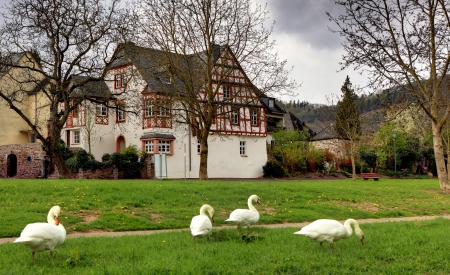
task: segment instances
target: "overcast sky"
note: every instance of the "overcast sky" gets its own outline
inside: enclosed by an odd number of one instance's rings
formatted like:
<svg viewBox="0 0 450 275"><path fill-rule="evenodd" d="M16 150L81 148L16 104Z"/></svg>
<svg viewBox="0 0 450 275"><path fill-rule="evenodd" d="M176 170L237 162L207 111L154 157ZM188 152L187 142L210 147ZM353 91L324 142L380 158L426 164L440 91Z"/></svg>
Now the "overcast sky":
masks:
<svg viewBox="0 0 450 275"><path fill-rule="evenodd" d="M329 31L327 26L333 26L326 16L327 10L336 17L339 13L340 7L334 4L334 0L251 0L261 4L267 4L271 23L275 20L274 32L271 38L277 41L277 49L281 58L287 60L289 68L294 67L292 77L302 85L297 91L295 100L305 101L316 103L328 104L327 97L333 94L340 96L340 89L348 74L353 86L364 85L366 80L353 70L347 70L343 72L338 72L340 67L338 63L341 59L343 52L339 35ZM10 1L0 0L1 7ZM289 100L287 97L278 99Z"/></svg>
<svg viewBox="0 0 450 275"><path fill-rule="evenodd" d="M276 21L272 38L277 41L277 49L281 57L287 60L289 67L295 67L292 76L298 83L302 83L302 87L298 89L295 100L306 101L316 103L328 104L327 98L332 94L341 95L340 89L348 74L353 86L364 85L366 80L352 69L338 72L340 68L339 63L344 52L339 35L328 30L328 26L333 27L333 23L329 21L326 12L330 12L333 16L337 16L341 10L340 6L335 5L333 0L252 0L261 4L267 3L270 19Z"/></svg>

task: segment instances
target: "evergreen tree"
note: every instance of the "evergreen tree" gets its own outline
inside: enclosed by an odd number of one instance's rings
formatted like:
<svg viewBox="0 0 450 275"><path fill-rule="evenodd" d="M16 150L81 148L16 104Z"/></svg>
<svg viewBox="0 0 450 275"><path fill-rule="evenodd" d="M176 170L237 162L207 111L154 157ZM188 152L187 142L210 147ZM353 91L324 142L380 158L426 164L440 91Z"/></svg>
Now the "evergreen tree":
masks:
<svg viewBox="0 0 450 275"><path fill-rule="evenodd" d="M335 131L339 137L343 140L345 145L343 149L346 150L350 157L352 164L352 179L356 181L356 173L355 158L358 153L359 142L361 135L361 130L360 113L356 102L357 100L357 96L352 88L352 85L348 76L347 77L341 89L342 94L342 100L337 103L337 111L335 121Z"/></svg>
<svg viewBox="0 0 450 275"><path fill-rule="evenodd" d="M361 134L360 112L356 103L357 99L357 96L352 88L352 85L348 76L347 75L345 82L341 88L342 96L342 100L338 102L337 111L335 122L336 131L339 137L346 139L358 139Z"/></svg>

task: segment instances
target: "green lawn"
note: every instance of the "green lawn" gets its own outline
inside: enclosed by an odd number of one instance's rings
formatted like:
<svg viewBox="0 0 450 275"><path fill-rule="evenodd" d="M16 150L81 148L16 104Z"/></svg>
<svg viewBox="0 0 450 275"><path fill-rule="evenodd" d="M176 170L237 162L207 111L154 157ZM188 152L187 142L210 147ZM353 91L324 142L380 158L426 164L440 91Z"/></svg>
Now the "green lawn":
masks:
<svg viewBox="0 0 450 275"><path fill-rule="evenodd" d="M365 234L365 245L361 245L356 236L335 243L333 251L326 243L321 249L317 242L292 233L301 228L268 229L256 226L252 228L252 238L242 239L235 229L218 229L234 208L245 208L248 195L257 194L261 199L261 205L255 206L261 213L260 224L310 221L321 218L354 219L447 214L450 196L440 194L438 180L395 180L383 179L377 182L342 180L280 181L200 181L168 180L161 181L135 180L0 180L2 225L0 229L2 237L17 237L28 222L44 221L51 205L59 204L63 209L62 220L68 231L88 231L92 229L110 231L170 228L188 228L192 216L197 215L201 205L207 203L213 206L216 212L213 234L210 241L199 239L192 243L189 231L134 236L108 237L71 238L55 250L55 259L51 263L48 251L37 253L35 261L31 261L31 251L19 244L7 243L0 246L0 274L259 274L450 274L450 240L447 236L450 221L442 218L429 221L360 224Z"/></svg>
<svg viewBox="0 0 450 275"><path fill-rule="evenodd" d="M207 202L216 210L215 227L224 223L233 209L247 207L247 198L252 194L257 194L261 199L261 205L256 206L260 213L260 224L312 221L319 218L329 218L341 220L349 218L357 219L429 215L440 215L449 213L450 197L439 193L439 185L437 179L401 180L383 179L377 182L358 180L354 182L349 179L342 180L280 181L273 180L241 181L127 180L13 180L1 179L0 184L0 192L2 196L0 203L0 214L2 218L0 237L17 237L27 223L45 221L48 210L54 205L60 205L62 209L62 222L69 233L73 231L87 231L92 229L110 231L167 229L174 228L188 228L192 217L198 214L200 206Z"/></svg>

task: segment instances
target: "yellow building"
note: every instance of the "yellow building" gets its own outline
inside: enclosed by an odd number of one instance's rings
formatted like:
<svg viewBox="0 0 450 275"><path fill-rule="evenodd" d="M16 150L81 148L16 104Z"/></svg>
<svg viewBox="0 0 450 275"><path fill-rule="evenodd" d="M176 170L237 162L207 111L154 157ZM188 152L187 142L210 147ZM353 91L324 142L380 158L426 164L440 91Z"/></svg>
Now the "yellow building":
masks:
<svg viewBox="0 0 450 275"><path fill-rule="evenodd" d="M36 138L29 124L35 125L40 129L42 129L41 133L48 133L45 129L47 120L49 116L49 105L45 95L41 90L45 82L45 77L40 71L40 67L38 63L31 53L27 52L25 53L15 54L3 58L0 67L0 93L2 96L0 99L0 130L0 145L32 143L36 142ZM21 112L23 116L19 115L17 111Z"/></svg>

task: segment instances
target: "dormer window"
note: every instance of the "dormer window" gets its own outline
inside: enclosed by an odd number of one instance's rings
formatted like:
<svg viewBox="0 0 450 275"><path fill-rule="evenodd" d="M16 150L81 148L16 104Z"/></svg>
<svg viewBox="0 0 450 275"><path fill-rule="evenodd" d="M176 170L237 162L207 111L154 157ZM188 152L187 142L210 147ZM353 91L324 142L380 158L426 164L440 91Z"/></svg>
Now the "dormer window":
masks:
<svg viewBox="0 0 450 275"><path fill-rule="evenodd" d="M275 105L275 100L271 98L269 100L269 108L273 108Z"/></svg>

